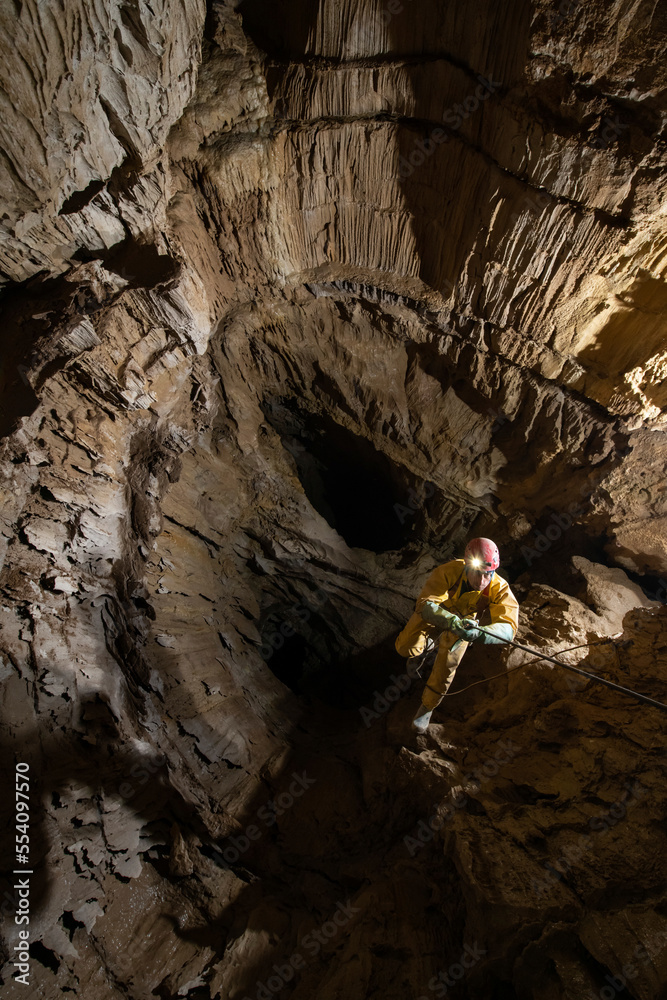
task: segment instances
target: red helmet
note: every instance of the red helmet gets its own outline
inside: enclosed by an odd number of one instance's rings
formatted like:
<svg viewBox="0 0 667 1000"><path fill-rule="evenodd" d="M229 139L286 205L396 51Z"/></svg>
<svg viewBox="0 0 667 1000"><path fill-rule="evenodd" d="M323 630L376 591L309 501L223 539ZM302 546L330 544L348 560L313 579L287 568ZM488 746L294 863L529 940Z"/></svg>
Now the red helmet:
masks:
<svg viewBox="0 0 667 1000"><path fill-rule="evenodd" d="M487 572L495 571L498 567L500 563L498 547L493 541L487 538L476 538L469 541L465 549L464 558L466 562L470 567Z"/></svg>

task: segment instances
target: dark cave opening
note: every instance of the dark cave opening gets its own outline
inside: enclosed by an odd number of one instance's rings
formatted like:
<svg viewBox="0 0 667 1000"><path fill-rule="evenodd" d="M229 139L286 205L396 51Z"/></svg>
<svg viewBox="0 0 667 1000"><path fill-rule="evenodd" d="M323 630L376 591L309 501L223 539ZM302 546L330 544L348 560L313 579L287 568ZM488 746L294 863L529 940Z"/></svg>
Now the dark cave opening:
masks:
<svg viewBox="0 0 667 1000"><path fill-rule="evenodd" d="M522 585L526 588L532 584L544 584L586 602L586 587L582 580L581 574L572 564L572 556L582 556L594 564L605 566L611 569L622 569L629 581L643 591L646 598L663 604L667 603L667 579L648 573L640 574L627 567L619 566L617 561L610 557L608 550L610 536L606 533L591 535L584 525L564 522L562 513L548 508L525 537L514 547L510 559L503 562L499 573L513 585Z"/></svg>
<svg viewBox="0 0 667 1000"><path fill-rule="evenodd" d="M263 658L275 676L295 693L299 693L302 679L304 675L306 659L309 648L305 638L297 633L285 637L280 631L274 631L266 635L262 648ZM270 641L275 635L285 640L276 647L276 640Z"/></svg>
<svg viewBox="0 0 667 1000"><path fill-rule="evenodd" d="M278 608L274 605L262 624L260 653L265 663L276 677L299 697L320 702L332 708L343 710L358 709L389 685L396 684L396 675L404 675L405 665L394 649L394 633L372 647L353 650L340 648L327 624L326 600L319 591L318 610L305 601L296 599L293 605Z"/></svg>
<svg viewBox="0 0 667 1000"><path fill-rule="evenodd" d="M547 585L579 598L581 589L579 575L572 566L571 560L574 555L583 556L593 563L609 566L613 565L605 550L606 537L589 535L584 526L574 523L564 528L559 527L558 512L547 510L535 523L530 533L522 538L515 546L509 559L503 560L499 573L512 584L519 579L526 583Z"/></svg>
<svg viewBox="0 0 667 1000"><path fill-rule="evenodd" d="M279 434L284 447L293 457L301 484L311 504L344 539L348 545L381 553L403 548L413 537L424 517L430 500L436 498L436 488L430 483L421 483L407 470L376 449L370 441L337 423L327 415L315 415L299 411L292 402L271 401L262 406L266 419Z"/></svg>
<svg viewBox="0 0 667 1000"><path fill-rule="evenodd" d="M320 589L307 596L295 593L292 602L286 602L284 594L279 604L272 595L270 606L266 607L262 618L260 655L273 674L287 687L301 697L309 692L313 675L327 674L338 654L337 647L322 611L327 599L325 593Z"/></svg>

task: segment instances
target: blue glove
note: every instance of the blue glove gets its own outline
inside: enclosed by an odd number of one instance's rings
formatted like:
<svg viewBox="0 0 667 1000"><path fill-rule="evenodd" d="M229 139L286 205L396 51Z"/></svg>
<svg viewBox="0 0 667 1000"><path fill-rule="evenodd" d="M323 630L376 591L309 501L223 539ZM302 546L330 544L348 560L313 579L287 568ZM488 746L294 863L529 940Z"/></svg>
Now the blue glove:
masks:
<svg viewBox="0 0 667 1000"><path fill-rule="evenodd" d="M514 636L514 628L508 623L499 622L495 624L478 628L473 638L473 641L478 641L484 644L505 644L506 641L511 641Z"/></svg>
<svg viewBox="0 0 667 1000"><path fill-rule="evenodd" d="M435 625L441 628L448 629L452 631L456 631L456 627L460 625L460 619L436 602L432 601L426 601L422 607L420 613L422 617L427 623Z"/></svg>

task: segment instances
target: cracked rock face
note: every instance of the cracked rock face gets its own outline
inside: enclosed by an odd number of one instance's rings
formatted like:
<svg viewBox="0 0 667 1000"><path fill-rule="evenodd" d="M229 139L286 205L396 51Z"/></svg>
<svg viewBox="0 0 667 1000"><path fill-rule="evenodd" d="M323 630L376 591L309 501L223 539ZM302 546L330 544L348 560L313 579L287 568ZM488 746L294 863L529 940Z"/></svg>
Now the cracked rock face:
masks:
<svg viewBox="0 0 667 1000"><path fill-rule="evenodd" d="M661 6L533 2L170 2L7 3L3 3L0 270L4 315L0 407L0 729L7 767L3 811L3 998L27 995L15 974L13 762L30 766L30 988L33 996L177 1000L396 998L445 995L531 1000L624 994L642 1000L667 996L664 713L518 650L471 649L426 738L409 735L421 685L408 680L392 646L430 569L460 552L471 534L494 536L521 606L520 642L666 703L667 443L664 169L665 15Z"/></svg>

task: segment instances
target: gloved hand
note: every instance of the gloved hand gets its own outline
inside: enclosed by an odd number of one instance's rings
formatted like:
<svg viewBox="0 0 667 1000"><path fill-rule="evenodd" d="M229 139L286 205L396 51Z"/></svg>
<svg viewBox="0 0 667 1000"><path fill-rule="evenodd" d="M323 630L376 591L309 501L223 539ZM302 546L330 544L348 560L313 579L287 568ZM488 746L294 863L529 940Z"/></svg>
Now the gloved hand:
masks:
<svg viewBox="0 0 667 1000"><path fill-rule="evenodd" d="M479 628L476 635L474 636L473 641L478 641L484 644L505 644L505 641L509 641L513 639L514 635L514 630L509 623L500 622L495 624Z"/></svg>
<svg viewBox="0 0 667 1000"><path fill-rule="evenodd" d="M423 619L430 624L453 631L455 631L455 626L460 625L460 619L436 602L432 601L426 601L423 606L420 613Z"/></svg>
<svg viewBox="0 0 667 1000"><path fill-rule="evenodd" d="M467 642L476 641L480 635L480 628L474 620L470 619L463 619L459 621L458 625L451 628L457 636Z"/></svg>

